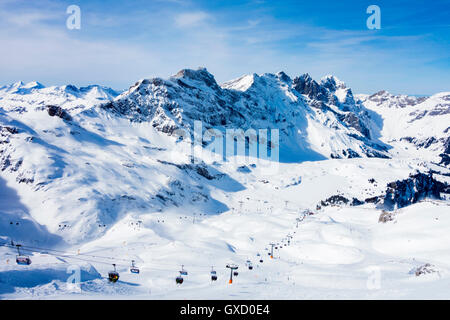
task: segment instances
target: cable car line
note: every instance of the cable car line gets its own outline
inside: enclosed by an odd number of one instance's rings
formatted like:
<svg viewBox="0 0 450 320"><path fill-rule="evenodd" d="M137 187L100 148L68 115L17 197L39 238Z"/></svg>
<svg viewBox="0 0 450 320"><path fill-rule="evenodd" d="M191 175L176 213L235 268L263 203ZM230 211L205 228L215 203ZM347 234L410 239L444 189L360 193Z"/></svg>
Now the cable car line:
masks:
<svg viewBox="0 0 450 320"><path fill-rule="evenodd" d="M139 274L141 270L147 270L166 271L174 266L173 264L155 263L155 266L145 266L141 268L137 267L134 260L131 260L131 264L117 264L116 261L125 261L129 263L129 259L120 258L105 256L101 256L78 252L76 253L60 250L35 247L12 243L7 243L0 245L1 246L17 249L16 263L19 265L30 265L31 261L30 257L22 252L37 252L41 254L46 254L61 258L74 259L86 262L110 265L112 264L113 268L108 274L108 280L113 283L117 282L120 276L116 267L120 266L128 269L132 274ZM289 234L280 241L283 244L271 242L269 245L272 249L265 248L269 255L273 260L273 250L289 245L294 236ZM194 269L194 273L204 273L206 269L210 272L211 281L217 281L217 273L213 267L198 266L190 266L190 270ZM229 263L225 267L230 269L230 278L229 283L231 284L234 277L238 276L238 265ZM180 285L184 282L183 276L188 276L188 271L184 269L184 265L181 265L181 269L176 279L176 283ZM245 264L249 270L253 270L253 264L248 258ZM260 263L263 263L262 255L258 252L256 256ZM304 214L301 220L297 218L297 225L304 220L306 215ZM98 260L111 260L115 263L113 263ZM244 254L236 254L241 256ZM286 239L288 243L285 243Z"/></svg>

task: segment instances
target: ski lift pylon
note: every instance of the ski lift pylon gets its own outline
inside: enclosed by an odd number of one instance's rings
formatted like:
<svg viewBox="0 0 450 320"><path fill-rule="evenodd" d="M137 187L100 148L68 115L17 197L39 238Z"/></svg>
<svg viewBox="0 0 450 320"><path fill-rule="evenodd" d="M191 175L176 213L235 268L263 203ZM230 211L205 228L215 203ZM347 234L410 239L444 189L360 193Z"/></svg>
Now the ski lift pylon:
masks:
<svg viewBox="0 0 450 320"><path fill-rule="evenodd" d="M227 264L226 267L230 269L230 275L229 284L232 284L233 282L232 278L234 277L232 276L238 276L238 272L236 271L238 268L238 266L234 264Z"/></svg>

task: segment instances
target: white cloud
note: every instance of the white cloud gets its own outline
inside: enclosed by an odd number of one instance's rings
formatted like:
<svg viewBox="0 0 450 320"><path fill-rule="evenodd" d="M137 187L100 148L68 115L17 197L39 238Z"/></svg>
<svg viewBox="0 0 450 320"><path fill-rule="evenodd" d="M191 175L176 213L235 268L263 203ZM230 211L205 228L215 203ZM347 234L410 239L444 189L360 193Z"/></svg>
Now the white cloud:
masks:
<svg viewBox="0 0 450 320"><path fill-rule="evenodd" d="M195 12L188 12L179 14L175 16L175 22L177 26L182 27L188 27L197 26L202 23L211 18L211 16L205 12L203 11L199 11Z"/></svg>

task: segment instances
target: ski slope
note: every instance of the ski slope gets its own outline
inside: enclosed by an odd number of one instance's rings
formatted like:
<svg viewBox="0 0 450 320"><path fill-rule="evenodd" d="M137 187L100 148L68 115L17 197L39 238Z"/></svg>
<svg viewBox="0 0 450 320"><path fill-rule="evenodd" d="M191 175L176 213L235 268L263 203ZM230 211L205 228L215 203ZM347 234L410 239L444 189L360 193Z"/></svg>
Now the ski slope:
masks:
<svg viewBox="0 0 450 320"><path fill-rule="evenodd" d="M443 193L441 200L425 199L385 215L382 204L363 200L384 196L388 183L409 178L412 173L433 171L437 181L449 183L450 169L439 161L448 140L448 92L424 99L416 99L380 93L372 96L354 95L338 78L327 76L316 82L306 74L292 79L284 73L245 76L219 86L205 69L187 70L167 79L142 79L120 95L114 90L95 85L83 88L68 86L47 88L39 83L18 83L0 88L0 295L4 299L343 299L429 298L449 299L449 196ZM203 120L204 129L217 123L220 129L280 127L280 162L275 165L269 161L234 155L226 161L217 161L213 153L204 148L197 162L192 163L189 148L172 133L177 128L190 129L197 119ZM340 204L317 207L323 200L337 196L364 201L361 205ZM22 244L22 253L31 257L32 265L20 266L15 263L17 251L12 244ZM121 279L111 284L106 277L115 263ZM229 285L229 263L239 264L238 274ZM181 286L174 282L182 267L189 272ZM66 284L78 270L80 277L80 287ZM140 269L140 274L130 274L132 259ZM270 243L277 247L272 260L269 256ZM211 269L217 271L218 281L211 282ZM390 219L380 223L381 215ZM249 271L247 260L255 267Z"/></svg>
<svg viewBox="0 0 450 320"><path fill-rule="evenodd" d="M297 299L448 298L446 287L449 283L448 270L450 263L448 233L449 215L449 203L444 201L425 201L396 211L394 221L379 223L380 211L371 204L358 207L327 207L304 217L304 210L309 209L327 194L370 195L376 192L376 188L365 182L384 165L390 160L375 159L362 165L360 159L350 159L288 165L289 177L296 176L302 177L302 183L290 187L288 178L278 174L266 185L250 174L234 174L234 178L248 186L245 190L221 195L231 210L219 215L197 216L183 209L174 209L167 212L125 217L101 237L84 245L64 248L64 253L43 254L36 252L32 254L33 265L23 267L14 265L15 250L1 247L1 259L2 298L53 298L87 299L91 298L136 299ZM67 288L65 269L70 265L82 263L94 269L82 276L81 292ZM291 244L275 251L273 260L267 255L270 242L279 243L289 234L293 236ZM397 161L397 168L385 176L377 176L380 184L396 175L400 178L408 172ZM239 274L232 285L228 284L229 273L225 266L228 262L239 264ZM116 263L121 276L119 282L112 284L105 278L112 264ZM436 273L416 276L411 271L428 263L435 265ZM174 281L182 264L189 273L180 287ZM142 272L138 275L129 273L130 260L135 260ZM379 287L373 288L370 283L374 270L380 273ZM210 282L211 265L218 272L218 282ZM249 271L244 264L250 259L255 268ZM18 272L17 277L24 280L18 284L13 272ZM5 286L5 276L11 279ZM139 226L131 223L141 220ZM258 252L264 263L259 262ZM303 219L297 226L297 218Z"/></svg>

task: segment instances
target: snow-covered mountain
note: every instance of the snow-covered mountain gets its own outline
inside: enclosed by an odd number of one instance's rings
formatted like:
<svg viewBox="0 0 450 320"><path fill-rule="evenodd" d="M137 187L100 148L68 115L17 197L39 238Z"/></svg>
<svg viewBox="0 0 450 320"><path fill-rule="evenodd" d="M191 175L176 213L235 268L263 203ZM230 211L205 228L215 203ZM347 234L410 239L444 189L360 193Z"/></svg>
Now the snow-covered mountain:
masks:
<svg viewBox="0 0 450 320"><path fill-rule="evenodd" d="M378 123L382 141L390 145L397 146L402 150L414 149L418 157L425 158L447 165L450 163L449 155L450 149L450 92L444 92L433 95L429 97L417 97L401 95L395 96L385 91L381 91L372 95L359 95L357 96L366 107L373 111L381 117Z"/></svg>
<svg viewBox="0 0 450 320"><path fill-rule="evenodd" d="M142 79L122 93L97 85L79 88L72 86L46 87L38 83L18 83L0 88L0 242L86 253L96 257L90 267L84 267L88 291L107 294L108 290L96 269L103 275L114 256L122 271L128 268L119 261L136 260L145 271L141 277L143 289L120 284L112 294L148 294L147 287L157 291L160 297L180 297L172 283L172 275L182 263L193 268L191 289L197 292L196 296L209 296L198 270L209 272L211 265L224 265L231 260L242 265L249 259L257 259L270 241L280 242L298 222L297 218L305 218L304 233L298 232L278 267L269 263L257 265L260 278L249 276L244 282L255 293L271 279L288 289L294 279L313 294L292 290L293 296L318 297L336 273L349 279L344 285L352 289L343 295L360 297L360 285L350 279L349 273L364 281L362 268L391 259L395 264L394 288L405 279L403 267L413 268L431 261L443 272L450 267L446 246L436 248L433 254L424 254L419 245L404 251L383 244L398 240L395 229L377 223L401 220L401 213L416 222L415 227L403 226L398 231L407 238L413 232L422 232L421 223L430 226L430 243L450 243L442 239L450 222L444 213L448 210L449 152L449 113L450 93L446 92L423 98L395 96L383 91L372 95L357 95L335 76L328 76L316 81L307 74L292 78L283 72L262 75L252 74L219 85L205 68L194 70L186 69L167 79ZM277 173L266 173L255 159L246 159L244 164L231 161L207 161L208 151L196 163L176 134L178 128L192 132L195 121L201 121L204 129L279 129L280 163ZM4 262L14 256L10 248L0 247L0 294L20 294L27 285L40 294L61 293L58 285L49 288L46 281L16 285L14 276L1 278L18 268ZM63 280L65 273L64 266L73 260L66 254L55 259L35 250L32 265L25 270L41 279ZM219 286L214 289L218 297L237 294ZM288 281L275 280L274 273L289 274ZM314 273L312 283L301 278L304 273ZM443 221L438 228L427 218ZM416 203L442 194L442 198ZM282 293L279 288L265 297ZM125 281L137 281L126 274ZM429 216L418 214L424 208ZM335 286L336 296L343 293ZM383 199L390 204L383 208Z"/></svg>
<svg viewBox="0 0 450 320"><path fill-rule="evenodd" d="M375 138L378 133L374 132L366 109L360 104L355 103L351 90L337 79L331 76L324 78L319 85L308 74L292 79L284 73L257 75L248 75L219 86L212 75L206 69L182 70L168 80L158 78L141 80L111 102L105 104L101 107L134 121L147 121L158 130L170 134L179 127L192 129L194 120L202 120L204 129L213 128L221 129L232 128L253 129L268 128L276 128L280 130L281 161L315 160L328 158L375 157L388 157L388 147Z"/></svg>
<svg viewBox="0 0 450 320"><path fill-rule="evenodd" d="M24 83L20 81L13 84L0 87L0 106L6 111L22 112L40 107L44 107L47 105L56 105L75 113L103 102L108 101L116 97L119 93L110 88L97 85L92 85L79 88L73 85L56 86L46 87L42 84L38 82L34 82Z"/></svg>

